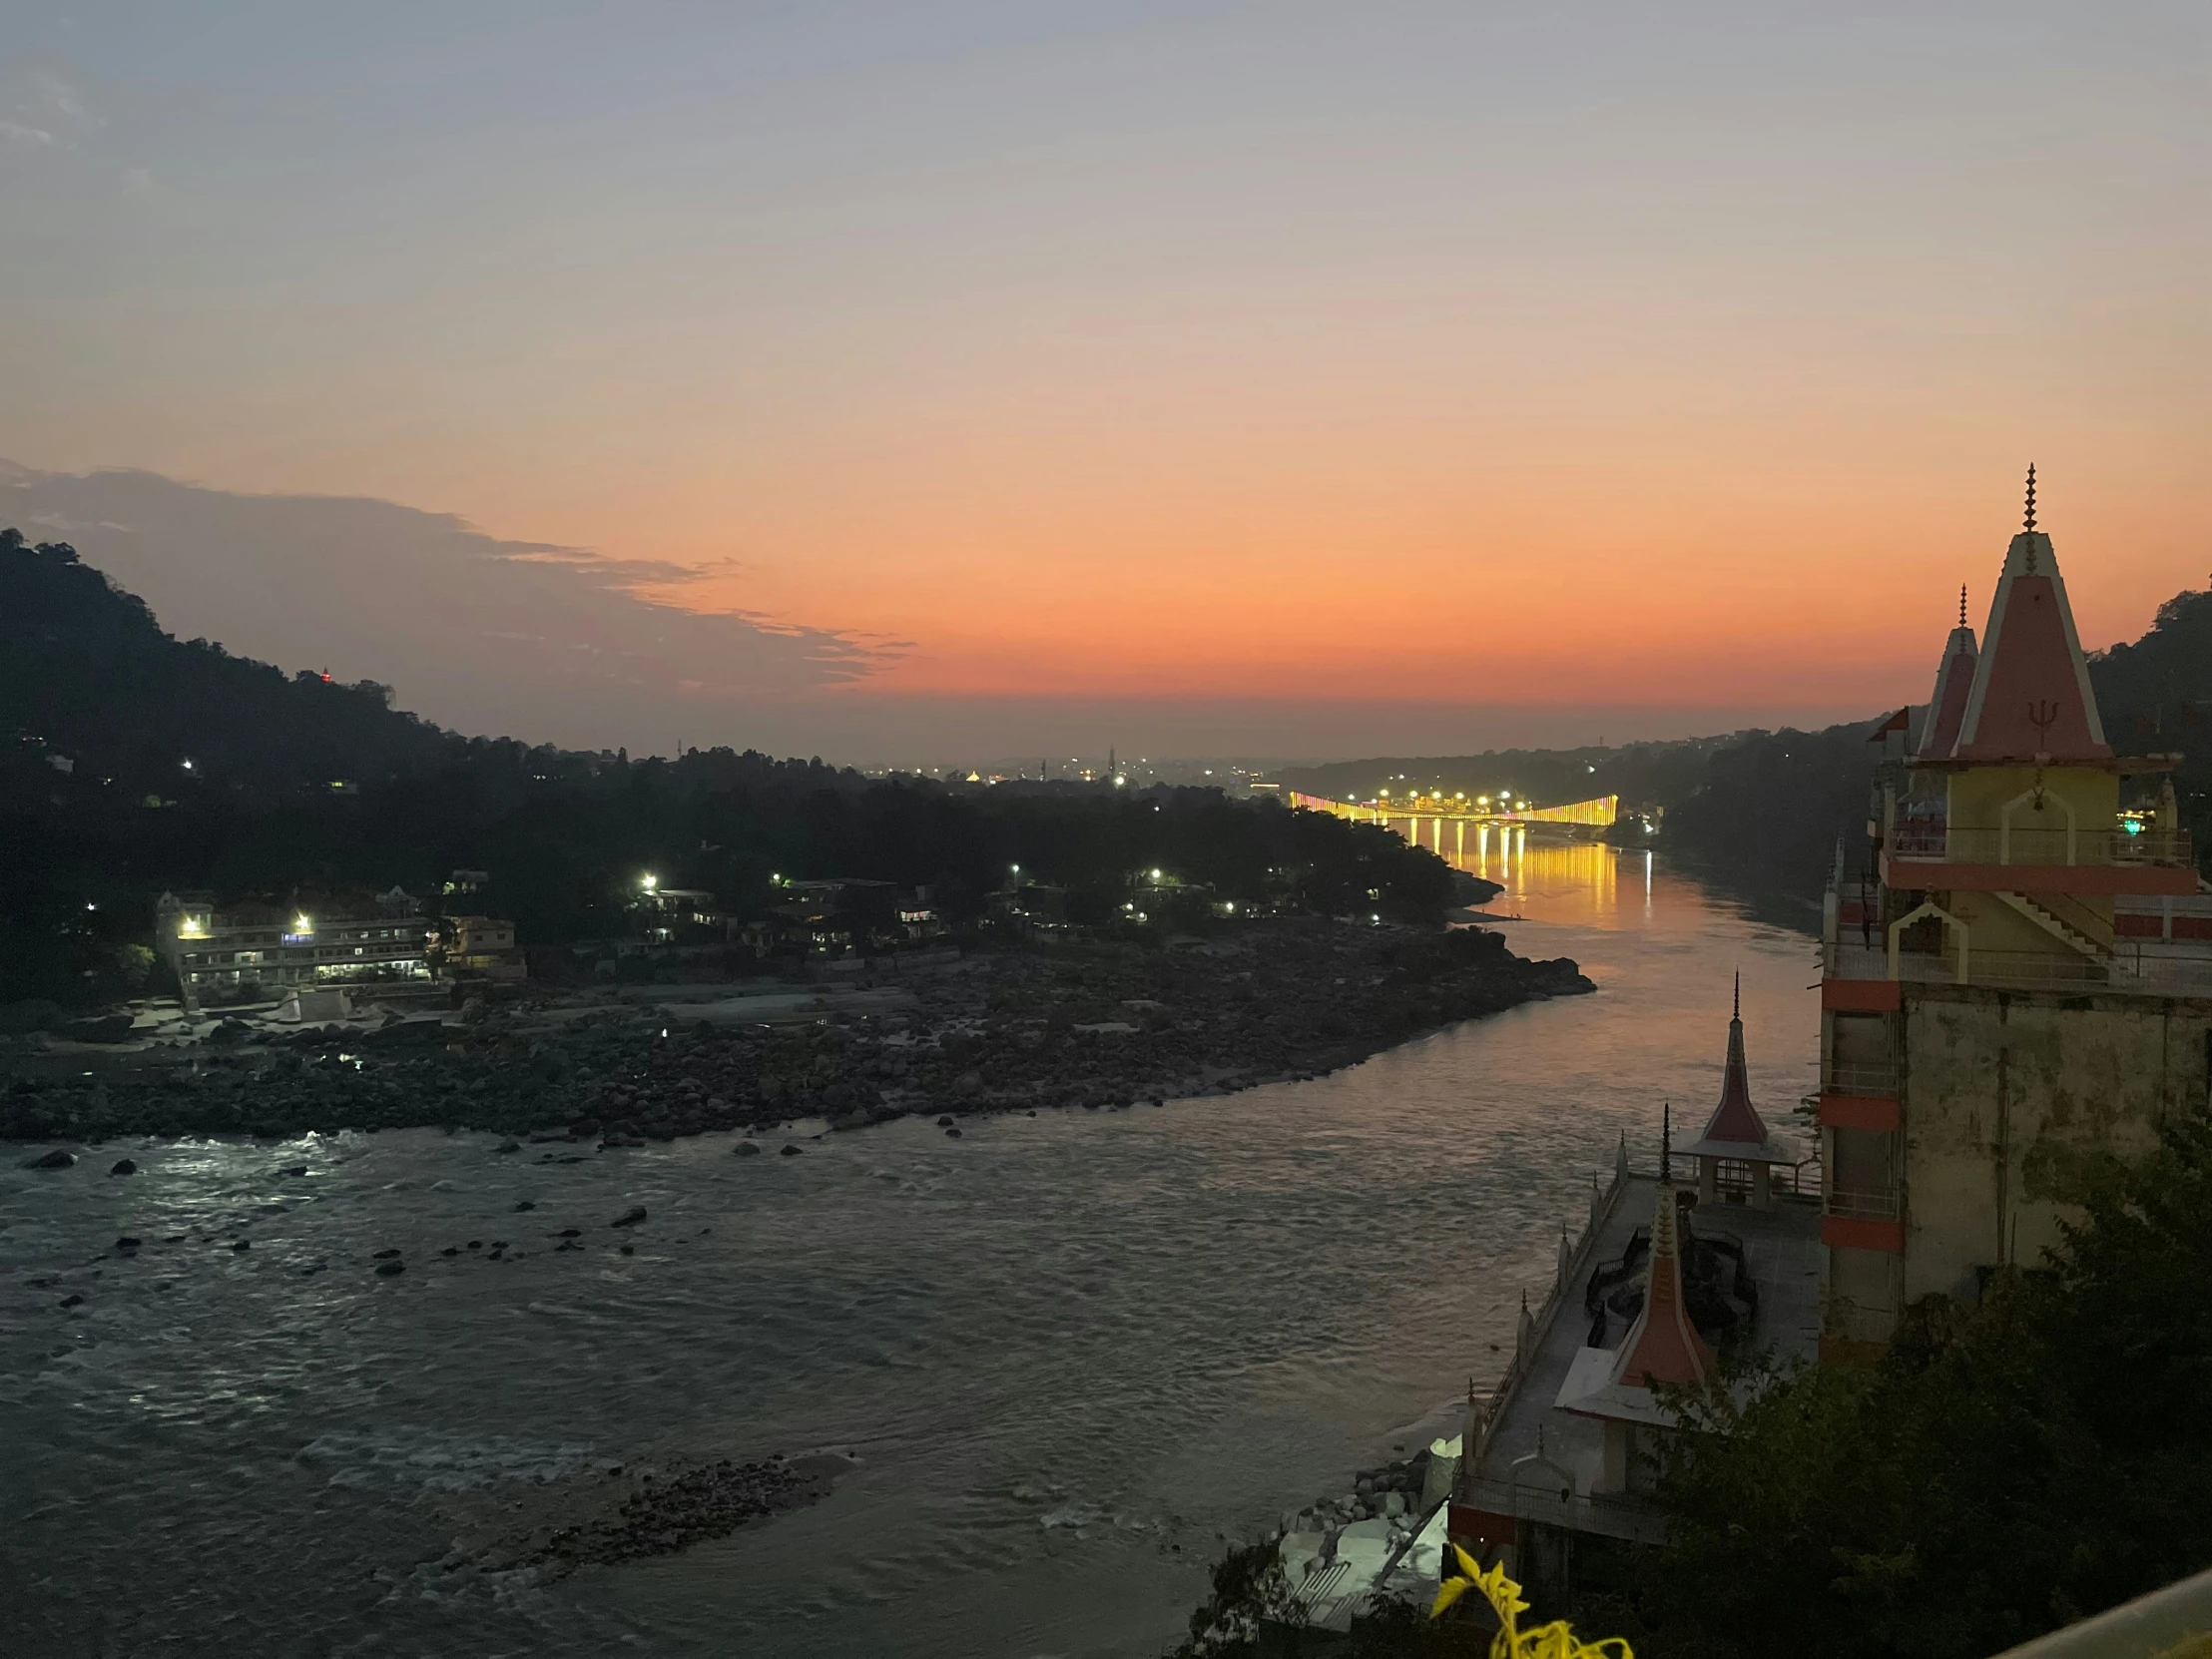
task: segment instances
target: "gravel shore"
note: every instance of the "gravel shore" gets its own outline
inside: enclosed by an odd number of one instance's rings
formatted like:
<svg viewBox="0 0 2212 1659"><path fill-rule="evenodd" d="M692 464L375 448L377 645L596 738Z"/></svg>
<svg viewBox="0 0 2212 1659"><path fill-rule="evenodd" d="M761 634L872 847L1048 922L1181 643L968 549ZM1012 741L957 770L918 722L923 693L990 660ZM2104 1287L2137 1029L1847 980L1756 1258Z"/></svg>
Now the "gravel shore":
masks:
<svg viewBox="0 0 2212 1659"><path fill-rule="evenodd" d="M783 996L743 996L728 988L670 987L653 1002L620 999L614 991L523 995L445 1015L281 1032L231 1025L84 1076L26 1067L0 1087L0 1138L81 1146L122 1135L257 1134L436 1126L606 1146L817 1118L839 1130L916 1112L943 1116L954 1134L958 1115L1055 1107L1112 1108L1326 1073L1433 1028L1538 999L1593 990L1572 960L1531 961L1511 954L1498 934L1476 929L1427 932L1303 919L1262 921L1185 949L1097 943L983 952L924 968L879 968L836 991L785 986Z"/></svg>

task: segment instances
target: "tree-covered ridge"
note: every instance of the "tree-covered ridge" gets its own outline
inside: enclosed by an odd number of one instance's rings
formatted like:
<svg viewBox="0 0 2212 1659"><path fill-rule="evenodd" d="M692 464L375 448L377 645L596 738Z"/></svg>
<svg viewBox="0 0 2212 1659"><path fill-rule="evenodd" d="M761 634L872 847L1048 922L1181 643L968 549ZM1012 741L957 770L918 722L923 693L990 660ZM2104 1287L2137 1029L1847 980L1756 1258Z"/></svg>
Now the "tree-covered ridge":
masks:
<svg viewBox="0 0 2212 1659"><path fill-rule="evenodd" d="M740 919L780 901L771 877L851 877L931 887L938 909L963 922L1020 866L1024 879L1066 886L1070 919L1106 923L1128 899L1135 872L1153 869L1242 905L1434 921L1452 896L1452 873L1433 856L1382 830L1199 789L1131 791L1067 783L986 788L918 779L874 780L821 763L719 749L664 762L460 737L391 708L388 687L335 685L165 635L148 609L59 544L31 546L12 530L0 536L0 1002L29 995L82 1002L120 991L152 929L152 901L164 888L271 894L400 886L429 897L453 868L488 870L491 884L468 903L514 919L532 946L636 931L628 906L646 872L665 885L706 888Z"/></svg>
<svg viewBox="0 0 2212 1659"><path fill-rule="evenodd" d="M337 686L310 669L289 675L273 665L235 656L206 639L180 643L163 631L143 600L116 587L65 543L28 544L16 529L0 532L0 732L149 791L167 790L185 780L183 763L240 788L265 791L413 772L445 763L465 742L391 706L391 689L369 682Z"/></svg>

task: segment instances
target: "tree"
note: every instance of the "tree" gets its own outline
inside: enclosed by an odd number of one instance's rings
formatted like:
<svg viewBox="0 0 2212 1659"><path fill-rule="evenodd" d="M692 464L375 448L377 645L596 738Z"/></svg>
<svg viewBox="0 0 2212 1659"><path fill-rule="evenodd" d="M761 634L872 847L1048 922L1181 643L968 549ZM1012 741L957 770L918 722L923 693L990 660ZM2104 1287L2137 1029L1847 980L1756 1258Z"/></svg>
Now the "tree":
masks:
<svg viewBox="0 0 2212 1659"><path fill-rule="evenodd" d="M1626 1596L1645 1656L1802 1654L1810 1659L1975 1659L2212 1565L2212 1125L2193 1117L2165 1125L2157 1152L2137 1168L2104 1167L2079 1194L2082 1214L2038 1268L1996 1274L1974 1311L1933 1297L1915 1306L1893 1350L1872 1370L1738 1371L1713 1391L1675 1395L1686 1422L1662 1466L1661 1497L1670 1514L1671 1547L1635 1559ZM1584 1610L1601 1627L1611 1606Z"/></svg>

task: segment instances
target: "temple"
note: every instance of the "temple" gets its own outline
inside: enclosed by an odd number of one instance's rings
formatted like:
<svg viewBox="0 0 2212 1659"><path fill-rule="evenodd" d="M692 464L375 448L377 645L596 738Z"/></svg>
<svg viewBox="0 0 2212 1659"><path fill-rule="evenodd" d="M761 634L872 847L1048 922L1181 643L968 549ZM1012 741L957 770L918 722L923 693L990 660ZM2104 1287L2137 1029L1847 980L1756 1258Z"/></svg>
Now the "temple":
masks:
<svg viewBox="0 0 2212 1659"><path fill-rule="evenodd" d="M1717 1103L1698 1138L1677 1152L1662 1126L1654 1168L1632 1169L1626 1138L1576 1240L1562 1231L1554 1276L1538 1307L1523 1305L1505 1375L1490 1388L1469 1387L1466 1427L1447 1497L1422 1519L1420 1540L1447 1539L1545 1598L1569 1587L1580 1539L1663 1545L1668 1531L1652 1487L1685 1390L1730 1385L1729 1354L1857 1366L1881 1354L1911 1307L1935 1297L1971 1305L1993 1278L2057 1242L2085 1183L2109 1157L2147 1154L2165 1117L2212 1111L2212 888L2200 880L2169 776L2178 756L2120 753L2102 723L2051 537L2035 524L2032 468L2025 521L2007 546L1978 642L1961 606L1937 657L1930 701L1884 720L1863 855L1840 844L1823 913L1817 1154L1802 1158L1773 1133L1752 1100L1738 980ZM1674 1181L1683 1160L1695 1166L1695 1190Z"/></svg>
<svg viewBox="0 0 2212 1659"><path fill-rule="evenodd" d="M1701 1137L1682 1150L1682 1155L1697 1160L1699 1202L1711 1204L1723 1195L1764 1209L1773 1207L1772 1166L1797 1164L1801 1157L1773 1140L1751 1100L1744 1046L1739 975L1737 980L1721 1097Z"/></svg>
<svg viewBox="0 0 2212 1659"><path fill-rule="evenodd" d="M1661 1542L1666 1534L1652 1491L1663 1441L1678 1425L1663 1390L1716 1382L1722 1349L1735 1344L1809 1362L1820 1341L1819 1199L1810 1157L1786 1149L1751 1103L1740 989L1731 1015L1718 1103L1698 1140L1676 1152L1662 1127L1652 1164L1634 1169L1624 1139L1609 1183L1592 1189L1589 1219L1578 1240L1561 1239L1553 1283L1539 1308L1524 1311L1505 1376L1492 1389L1472 1391L1461 1465L1447 1508L1451 1540L1483 1560L1506 1560L1517 1578L1556 1589L1569 1571L1575 1537ZM1686 1159L1698 1170L1695 1190L1676 1186L1673 1169Z"/></svg>
<svg viewBox="0 0 2212 1659"><path fill-rule="evenodd" d="M1639 1312L1616 1350L1585 1346L1577 1353L1553 1401L1555 1408L1597 1420L1603 1425L1603 1462L1591 1489L1599 1493L1630 1491L1652 1467L1657 1435L1673 1427L1673 1415L1652 1392L1652 1382L1686 1385L1707 1383L1718 1375L1712 1351L1691 1320L1685 1292L1680 1244L1680 1204L1672 1184L1662 1180L1654 1209Z"/></svg>
<svg viewBox="0 0 2212 1659"><path fill-rule="evenodd" d="M1870 843L1859 871L1841 848L1825 908L1820 1115L1824 1175L1824 1356L1851 1364L1881 1350L1908 1306L1932 1294L1972 1302L1992 1271L2036 1261L2058 1238L2072 1184L2096 1158L2147 1153L2165 1113L2206 1110L2212 1035L2212 895L2200 880L2167 775L2178 756L2116 754L2099 713L2051 536L2035 526L2032 468L2025 521L2006 549L1978 651L1962 620L1944 645L1917 744L1892 731L1870 811Z"/></svg>

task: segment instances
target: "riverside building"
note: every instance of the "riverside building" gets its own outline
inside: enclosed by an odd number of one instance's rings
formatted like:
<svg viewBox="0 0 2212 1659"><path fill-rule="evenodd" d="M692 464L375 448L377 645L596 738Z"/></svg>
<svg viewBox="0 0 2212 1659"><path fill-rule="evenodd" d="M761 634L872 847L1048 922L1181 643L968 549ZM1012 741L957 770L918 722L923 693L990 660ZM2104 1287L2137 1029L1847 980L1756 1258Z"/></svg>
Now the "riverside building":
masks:
<svg viewBox="0 0 2212 1659"><path fill-rule="evenodd" d="M277 993L288 989L368 981L425 979L428 975L426 922L417 899L395 886L384 893L349 898L333 896L282 904L252 898L222 905L206 894L164 892L157 903L157 938L189 1007L204 1000Z"/></svg>
<svg viewBox="0 0 2212 1659"><path fill-rule="evenodd" d="M2032 470L2025 526L2011 540L1978 646L1961 606L1924 715L1891 722L1870 824L1873 850L1864 875L1847 879L1841 854L1824 910L1820 1121L1826 1179L1823 1358L1851 1363L1880 1352L1910 1305L1933 1294L1971 1303L1994 1270L2035 1263L2057 1241L2070 1190L2102 1159L2147 1154L2168 1113L2206 1110L2212 1042L2212 895L2200 879L2168 775L2178 756L2119 756L2107 740L2049 535L2035 528Z"/></svg>

